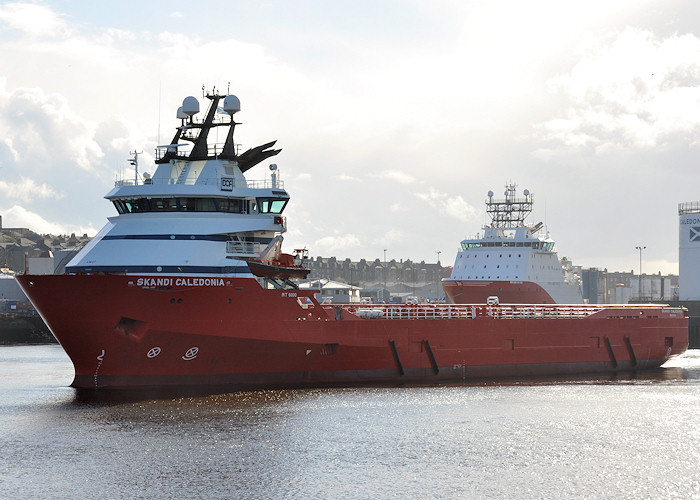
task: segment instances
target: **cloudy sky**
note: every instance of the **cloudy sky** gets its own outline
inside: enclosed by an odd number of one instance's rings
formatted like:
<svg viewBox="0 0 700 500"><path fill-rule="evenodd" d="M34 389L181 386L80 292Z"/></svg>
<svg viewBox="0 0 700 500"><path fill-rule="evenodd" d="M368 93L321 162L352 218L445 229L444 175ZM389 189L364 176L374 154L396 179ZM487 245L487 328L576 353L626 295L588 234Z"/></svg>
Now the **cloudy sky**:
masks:
<svg viewBox="0 0 700 500"><path fill-rule="evenodd" d="M678 272L678 203L699 200L700 50L700 1L594 0L583 2L560 0L471 0L237 1L60 1L0 3L0 212L5 227L28 227L40 233L95 233L115 211L103 197L121 171L127 171L129 151L144 151L141 170L152 172L155 145L170 141L177 123L174 112L187 95L201 96L202 86L229 89L242 100L237 139L245 149L275 139L284 151L274 159L289 192L287 249L306 246L313 255L359 258L387 258L421 260L452 264L460 239L477 234L485 222L484 200L489 189L500 195L508 181L534 192L536 207L530 222L545 222L560 252L579 265L619 271L640 270L637 246L644 245L643 272ZM265 162L249 172L249 178L263 178L268 174Z"/></svg>

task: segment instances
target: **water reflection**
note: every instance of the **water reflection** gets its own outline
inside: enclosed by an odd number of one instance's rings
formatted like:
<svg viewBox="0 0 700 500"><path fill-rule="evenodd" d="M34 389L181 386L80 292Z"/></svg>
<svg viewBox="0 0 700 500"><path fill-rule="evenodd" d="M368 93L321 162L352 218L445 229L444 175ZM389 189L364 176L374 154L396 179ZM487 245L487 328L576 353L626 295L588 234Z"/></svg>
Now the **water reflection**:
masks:
<svg viewBox="0 0 700 500"><path fill-rule="evenodd" d="M700 350L691 350L682 356L670 360L662 367L654 369L604 374L587 374L540 376L526 378L522 377L491 379L476 379L463 382L451 382L435 384L390 384L367 386L360 385L323 388L310 388L246 391L234 391L228 386L182 387L113 389L105 388L97 390L89 389L73 389L73 398L66 404L78 406L100 406L119 405L147 401L170 400L195 400L225 403L256 405L272 404L287 399L297 399L306 395L321 391L344 390L359 390L371 388L432 387L466 387L525 386L576 384L652 383L700 381Z"/></svg>
<svg viewBox="0 0 700 500"><path fill-rule="evenodd" d="M694 477L700 464L700 449L692 444L700 438L695 419L700 411L700 351L692 351L661 369L605 376L545 377L423 386L354 387L231 392L226 388L150 390L78 390L67 387L72 375L69 362L57 351L42 349L0 351L0 418L2 422L0 467L3 471L3 494L8 498L135 498L198 497L209 498L471 498L515 497L602 498L611 496L688 498L700 491L700 481Z"/></svg>

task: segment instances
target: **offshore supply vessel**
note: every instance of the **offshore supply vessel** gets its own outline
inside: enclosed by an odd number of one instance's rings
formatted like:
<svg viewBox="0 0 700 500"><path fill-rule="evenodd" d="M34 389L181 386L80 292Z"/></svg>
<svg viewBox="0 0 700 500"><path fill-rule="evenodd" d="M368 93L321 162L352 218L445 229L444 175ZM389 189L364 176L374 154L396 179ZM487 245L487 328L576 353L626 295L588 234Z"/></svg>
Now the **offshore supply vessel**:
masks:
<svg viewBox="0 0 700 500"><path fill-rule="evenodd" d="M290 199L274 163L269 178L257 181L244 176L252 167L279 153L274 141L237 154L233 138L240 103L237 97L210 92L203 96L211 102L203 120L198 120L199 102L193 97L186 98L177 115L181 122L171 143L159 149L155 174L118 182L106 196L118 212L72 260L62 275L37 275L28 269L16 278L70 358L75 368L74 388L157 386L224 385L234 389L385 383L426 383L483 377L625 371L657 367L686 350L688 343L687 311L683 308L654 305L591 306L583 305L540 305L512 306L493 303L449 305L320 304L314 297L314 291L298 289L295 279L305 275L302 262L280 251L287 222L283 212ZM228 127L224 145L209 144L209 132L216 127Z"/></svg>
<svg viewBox="0 0 700 500"><path fill-rule="evenodd" d="M493 191L489 191L485 209L492 222L483 227L483 237L462 240L450 276L442 280L443 288L451 303L478 303L486 301L489 296L498 296L500 303L523 304L580 304L584 302L582 294L580 277L573 272L569 263L558 258L554 242L548 232L543 232L543 223L531 225L524 222L533 209L534 195L525 189L521 198L516 195L516 184L508 183L502 199L495 199Z"/></svg>

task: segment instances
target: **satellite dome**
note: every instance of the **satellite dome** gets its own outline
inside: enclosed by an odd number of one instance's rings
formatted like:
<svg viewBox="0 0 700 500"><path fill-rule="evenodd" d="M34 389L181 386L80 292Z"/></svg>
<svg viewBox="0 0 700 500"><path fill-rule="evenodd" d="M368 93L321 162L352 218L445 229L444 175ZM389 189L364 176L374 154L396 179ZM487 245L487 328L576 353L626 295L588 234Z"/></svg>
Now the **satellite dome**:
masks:
<svg viewBox="0 0 700 500"><path fill-rule="evenodd" d="M493 191L489 190L488 193L489 198L493 197L494 194Z"/></svg>
<svg viewBox="0 0 700 500"><path fill-rule="evenodd" d="M179 119L185 119L189 116L188 115L184 113L183 108L182 106L178 108L176 116Z"/></svg>
<svg viewBox="0 0 700 500"><path fill-rule="evenodd" d="M224 98L223 106L223 110L230 115L232 115L241 110L240 104L240 100L234 95L229 95Z"/></svg>
<svg viewBox="0 0 700 500"><path fill-rule="evenodd" d="M192 96L184 98L183 102L182 109L185 114L190 117L199 112L199 103L197 99Z"/></svg>
<svg viewBox="0 0 700 500"><path fill-rule="evenodd" d="M523 192L526 197L529 196L530 193L528 189L525 189L524 192Z"/></svg>

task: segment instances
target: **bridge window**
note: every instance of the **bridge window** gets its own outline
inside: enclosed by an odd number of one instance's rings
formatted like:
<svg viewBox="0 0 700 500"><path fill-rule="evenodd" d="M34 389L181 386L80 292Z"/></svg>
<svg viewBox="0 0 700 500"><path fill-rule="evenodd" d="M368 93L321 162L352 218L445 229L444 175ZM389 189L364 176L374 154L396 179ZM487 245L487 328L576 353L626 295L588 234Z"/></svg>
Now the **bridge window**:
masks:
<svg viewBox="0 0 700 500"><path fill-rule="evenodd" d="M147 211L147 205L144 199L131 199L123 201L123 206L125 211L131 213L143 212Z"/></svg>
<svg viewBox="0 0 700 500"><path fill-rule="evenodd" d="M155 198L149 200L150 211L177 211L177 200L174 198Z"/></svg>
<svg viewBox="0 0 700 500"><path fill-rule="evenodd" d="M269 198L258 198L258 208L260 213L269 213L280 214L284 209L289 199Z"/></svg>
<svg viewBox="0 0 700 500"><path fill-rule="evenodd" d="M248 213L248 208L251 201L243 199L203 198L190 197L188 198L145 198L114 200L113 203L119 214L129 213L150 212L173 212L177 211L186 212L215 212L238 213Z"/></svg>
<svg viewBox="0 0 700 500"><path fill-rule="evenodd" d="M218 206L218 211L230 213L247 213L246 207L248 202L247 200L235 199L222 199L218 200L215 200Z"/></svg>

